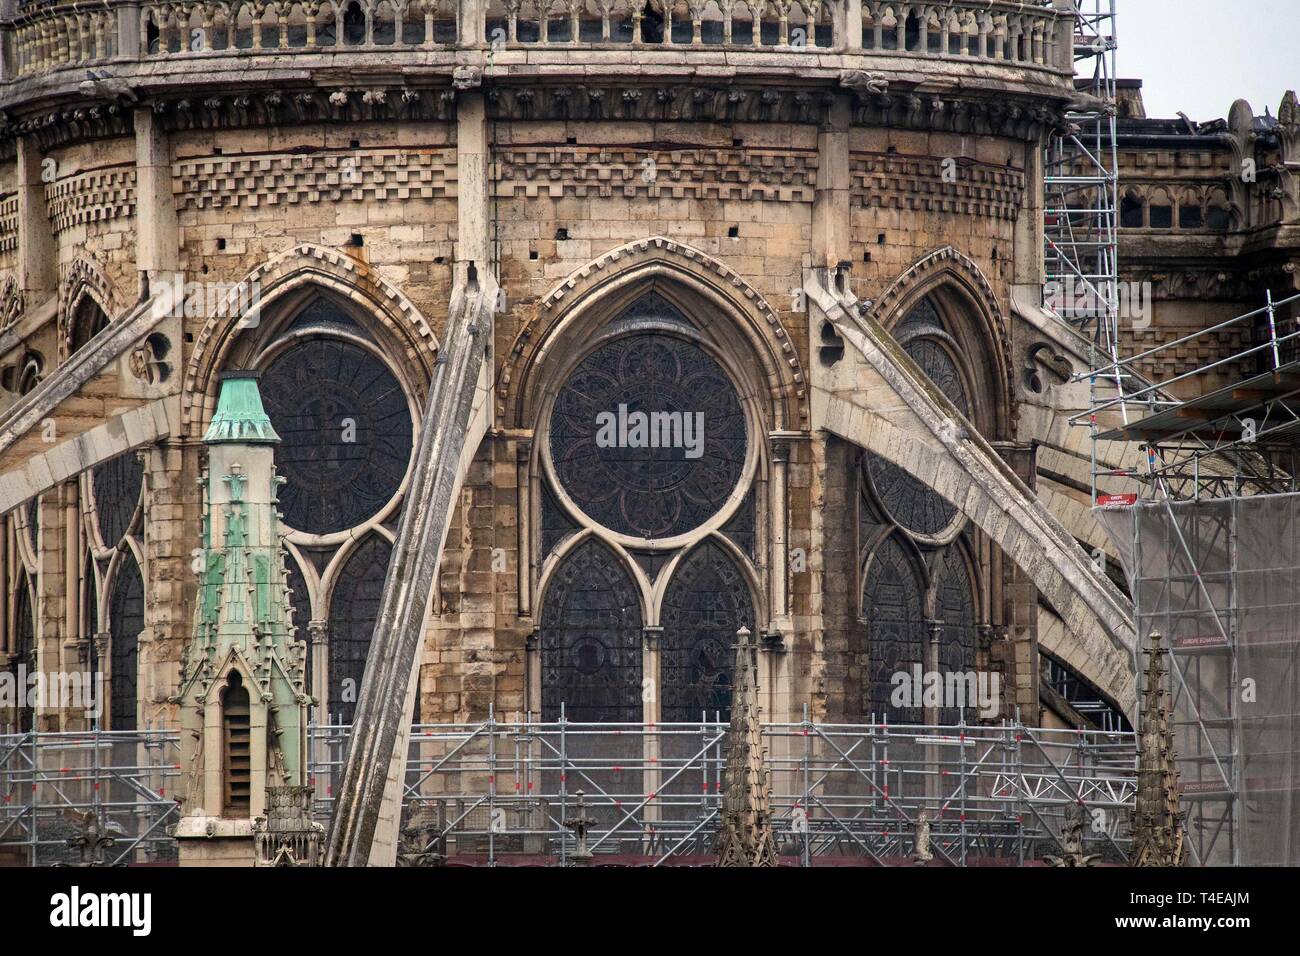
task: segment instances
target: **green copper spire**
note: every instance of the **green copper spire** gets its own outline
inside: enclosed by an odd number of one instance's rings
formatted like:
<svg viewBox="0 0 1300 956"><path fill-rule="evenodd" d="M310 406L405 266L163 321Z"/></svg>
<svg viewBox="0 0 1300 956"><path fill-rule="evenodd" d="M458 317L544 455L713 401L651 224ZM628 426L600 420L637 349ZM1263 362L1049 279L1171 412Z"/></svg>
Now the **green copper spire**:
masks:
<svg viewBox="0 0 1300 956"><path fill-rule="evenodd" d="M237 442L251 444L280 442L262 403L257 383L260 373L254 371L223 372L219 377L221 384L217 408L203 441L208 444Z"/></svg>
<svg viewBox="0 0 1300 956"><path fill-rule="evenodd" d="M183 657L179 695L184 763L189 770L184 814L178 834L203 837L212 818L250 820L266 815L269 806L289 791L300 796L308 785L306 742L307 714L306 642L297 638L285 562L284 533L277 509L280 480L275 473L274 446L279 440L261 403L256 372L223 374L217 409L206 435L207 467L203 480L203 523L193 569L198 578L194 630ZM232 725L228 704L231 699L243 702L238 730L247 736L247 762L233 769L221 759ZM245 799L230 798L230 787L235 785Z"/></svg>

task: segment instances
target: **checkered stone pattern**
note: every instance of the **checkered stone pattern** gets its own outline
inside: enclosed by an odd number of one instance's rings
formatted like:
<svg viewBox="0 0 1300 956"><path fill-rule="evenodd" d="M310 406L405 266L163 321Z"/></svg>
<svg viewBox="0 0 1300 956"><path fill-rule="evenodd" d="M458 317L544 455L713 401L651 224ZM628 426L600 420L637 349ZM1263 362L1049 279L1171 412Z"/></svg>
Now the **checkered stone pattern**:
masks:
<svg viewBox="0 0 1300 956"><path fill-rule="evenodd" d="M132 169L110 169L97 170L57 180L46 187L46 196L51 220L57 233L81 225L134 216L136 172Z"/></svg>
<svg viewBox="0 0 1300 956"><path fill-rule="evenodd" d="M426 200L448 198L456 196L456 157L453 149L340 151L324 155L280 154L225 158L219 157L182 161L173 165L179 209L198 209L347 201Z"/></svg>
<svg viewBox="0 0 1300 956"><path fill-rule="evenodd" d="M495 186L497 198L612 197L774 201L812 203L817 175L817 156L813 152L793 151L726 149L653 150L628 148L569 148L505 150L499 162Z"/></svg>

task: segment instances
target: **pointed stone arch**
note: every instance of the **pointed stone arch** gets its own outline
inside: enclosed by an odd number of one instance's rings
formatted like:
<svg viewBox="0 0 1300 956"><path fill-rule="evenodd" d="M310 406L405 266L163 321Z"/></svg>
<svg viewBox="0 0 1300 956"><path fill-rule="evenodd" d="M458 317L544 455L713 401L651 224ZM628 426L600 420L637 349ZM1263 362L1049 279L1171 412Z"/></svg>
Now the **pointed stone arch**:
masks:
<svg viewBox="0 0 1300 956"><path fill-rule="evenodd" d="M962 414L900 347L873 315L852 310L815 280L806 284L812 304L844 341L844 356L834 364L814 363L814 424L866 450L876 453L922 481L971 519L1031 581L1066 623L1073 639L1059 653L1064 662L1113 698L1127 715L1136 712L1136 689L1133 668L1134 633L1131 602L1092 565L1084 551L978 431L967 427Z"/></svg>
<svg viewBox="0 0 1300 956"><path fill-rule="evenodd" d="M563 340L573 341L585 323L602 323L651 287L679 305L692 299L700 306L710 306L728 317L761 367L770 429L803 430L809 422L807 380L795 345L775 310L753 286L724 263L692 247L661 236L633 241L603 254L569 275L541 300L534 316L521 327L505 360L497 385L497 419L522 427L531 427L532 402L542 393L534 380L552 343Z"/></svg>
<svg viewBox="0 0 1300 956"><path fill-rule="evenodd" d="M339 252L309 243L300 243L272 257L231 288L202 329L196 334L192 354L185 370L182 405L182 428L191 432L211 415L216 401L217 372L221 371L240 332L260 319L260 314L282 297L312 284L358 304L382 326L408 370L421 388L431 379L439 345L432 327L411 300L373 268ZM242 303L257 302L256 309L243 310Z"/></svg>
<svg viewBox="0 0 1300 956"><path fill-rule="evenodd" d="M995 433L987 436L994 441L1008 436L1015 424L1015 410L1012 352L1007 318L991 285L975 261L952 246L944 246L921 257L899 275L873 303L870 315L890 331L927 296L936 296L946 319L956 319L958 313L970 321L952 322L958 326L949 330L964 346L990 363L986 374L982 375L995 400ZM968 363L977 374L983 370L983 362L976 360Z"/></svg>
<svg viewBox="0 0 1300 956"><path fill-rule="evenodd" d="M100 265L91 257L81 254L65 268L59 291L59 316L62 321L70 316L86 295L90 295L109 317L114 316L121 306L112 284L106 277Z"/></svg>
<svg viewBox="0 0 1300 956"><path fill-rule="evenodd" d="M78 313L88 301L103 314L105 324L112 321L120 309L112 284L108 281L98 263L86 256L78 256L67 268L60 284L57 317L60 360L66 358L74 349Z"/></svg>

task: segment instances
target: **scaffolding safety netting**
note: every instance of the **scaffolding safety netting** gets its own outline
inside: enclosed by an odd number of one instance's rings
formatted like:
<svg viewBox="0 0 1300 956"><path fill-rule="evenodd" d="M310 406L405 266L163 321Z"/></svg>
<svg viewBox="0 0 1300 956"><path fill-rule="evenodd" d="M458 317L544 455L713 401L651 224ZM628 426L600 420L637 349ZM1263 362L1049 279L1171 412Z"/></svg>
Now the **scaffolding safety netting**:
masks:
<svg viewBox="0 0 1300 956"><path fill-rule="evenodd" d="M1300 494L1285 494L1182 501L1143 500L1129 506L1099 508L1095 512L1118 552L1130 585L1140 646L1147 648L1154 633L1166 638L1170 650L1169 687L1177 767L1191 861L1204 865L1300 865L1300 602ZM1140 660L1134 660L1138 675L1145 673Z"/></svg>

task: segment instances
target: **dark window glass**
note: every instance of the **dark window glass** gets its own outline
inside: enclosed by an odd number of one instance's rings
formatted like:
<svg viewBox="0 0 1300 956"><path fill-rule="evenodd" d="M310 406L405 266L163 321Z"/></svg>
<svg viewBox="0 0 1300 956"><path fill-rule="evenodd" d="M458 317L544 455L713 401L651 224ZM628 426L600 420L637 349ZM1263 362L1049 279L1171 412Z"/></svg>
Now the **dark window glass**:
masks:
<svg viewBox="0 0 1300 956"><path fill-rule="evenodd" d="M666 593L662 613L663 634L661 645L662 718L664 722L697 721L704 717L729 721L736 634L742 625L755 630L754 609L748 585L732 557L715 541L706 541L694 549L677 569Z"/></svg>
<svg viewBox="0 0 1300 956"><path fill-rule="evenodd" d="M977 619L973 585L967 565L956 544L944 553L941 565L936 604L937 619L943 623L938 649L938 671L947 679L948 675L970 674L975 672L976 629ZM964 711L955 707L940 709L941 723L955 723L964 716L968 723L977 719L979 707L969 696L971 684L965 681L967 699ZM986 683L976 689L992 688Z"/></svg>
<svg viewBox="0 0 1300 956"><path fill-rule="evenodd" d="M567 720L579 722L642 722L642 619L634 585L609 548L591 539L580 544L557 569L545 596L541 621L542 720L558 721L563 703Z"/></svg>
<svg viewBox="0 0 1300 956"><path fill-rule="evenodd" d="M137 726L137 694L138 638L144 627L144 588L139 569L132 555L127 553L122 558L114 575L110 608L111 656L111 687L110 730L134 730Z"/></svg>
<svg viewBox="0 0 1300 956"><path fill-rule="evenodd" d="M1154 229L1167 229L1172 228L1173 218L1172 207L1168 205L1156 205L1152 204L1149 209L1150 227Z"/></svg>
<svg viewBox="0 0 1300 956"><path fill-rule="evenodd" d="M1126 196L1121 199L1120 212L1120 224L1122 228L1139 229L1144 227L1144 219L1143 204L1138 198L1131 196Z"/></svg>
<svg viewBox="0 0 1300 956"><path fill-rule="evenodd" d="M353 720L374 627L378 616L391 549L387 541L372 534L345 565L332 594L329 622L329 714L332 722L350 724Z"/></svg>
<svg viewBox="0 0 1300 956"><path fill-rule="evenodd" d="M543 481L541 499L542 556L547 556L569 535L578 529L578 525L573 521L558 502L548 484Z"/></svg>
<svg viewBox="0 0 1300 956"><path fill-rule="evenodd" d="M75 353L108 325L107 316L94 300L84 295L73 316L68 334L69 354Z"/></svg>
<svg viewBox="0 0 1300 956"><path fill-rule="evenodd" d="M94 558L88 553L83 560L84 575L82 600L85 625L83 636L87 643L89 671L95 681L99 681L102 663L99 658L98 644L95 637L99 630L97 588L94 573Z"/></svg>
<svg viewBox="0 0 1300 956"><path fill-rule="evenodd" d="M1179 225L1180 229L1197 229L1202 228L1204 221L1203 213L1199 206L1184 205L1179 207Z"/></svg>
<svg viewBox="0 0 1300 956"><path fill-rule="evenodd" d="M920 700L909 701L916 706L895 707L891 702L894 674L905 671L910 677L914 665L924 666L924 650L926 635L922 586L918 571L903 545L892 537L882 542L873 555L867 573L862 602L869 643L869 678L863 703L863 716L886 716L891 722L922 723L925 715Z"/></svg>
<svg viewBox="0 0 1300 956"><path fill-rule="evenodd" d="M871 484L883 509L899 525L916 534L936 536L950 527L958 513L957 508L918 479L882 457L869 452L866 459ZM959 370L947 346L933 334L943 332L937 315L929 303L924 303L909 316L894 334L905 342L904 350L965 416L970 413L969 403Z"/></svg>
<svg viewBox="0 0 1300 956"><path fill-rule="evenodd" d="M329 533L356 526L375 514L397 491L406 472L412 445L412 423L407 399L394 375L373 353L353 343L321 337L291 347L274 359L262 375L261 390L264 404L282 443L276 450L277 470L287 481L280 491L280 508L289 527L314 533Z"/></svg>
<svg viewBox="0 0 1300 956"><path fill-rule="evenodd" d="M1227 231L1230 227L1230 218L1229 213L1226 207L1216 205L1209 207L1207 217L1207 224L1210 229L1216 231Z"/></svg>
<svg viewBox="0 0 1300 956"><path fill-rule="evenodd" d="M736 512L722 528L723 532L743 550L752 560L755 556L755 492L751 489Z"/></svg>
<svg viewBox="0 0 1300 956"><path fill-rule="evenodd" d="M143 467L136 452L132 451L118 456L94 468L92 474L96 521L103 543L108 547L113 547L126 535L138 504L142 485Z"/></svg>
<svg viewBox="0 0 1300 956"><path fill-rule="evenodd" d="M24 572L19 576L15 598L16 654L14 664L15 674L22 666L28 675L36 672L37 664L34 611L29 579ZM30 732L33 726L33 710L20 704L26 699L23 693L15 693L15 700L19 702L17 723L19 732Z"/></svg>
<svg viewBox="0 0 1300 956"><path fill-rule="evenodd" d="M720 366L697 345L671 335L655 333L622 338L599 347L576 368L558 394L550 425L550 449L559 482L576 505L591 519L616 532L636 537L661 538L686 533L706 521L729 499L742 475L746 450L746 425L737 392Z"/></svg>

